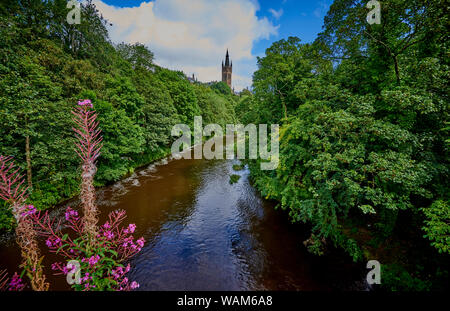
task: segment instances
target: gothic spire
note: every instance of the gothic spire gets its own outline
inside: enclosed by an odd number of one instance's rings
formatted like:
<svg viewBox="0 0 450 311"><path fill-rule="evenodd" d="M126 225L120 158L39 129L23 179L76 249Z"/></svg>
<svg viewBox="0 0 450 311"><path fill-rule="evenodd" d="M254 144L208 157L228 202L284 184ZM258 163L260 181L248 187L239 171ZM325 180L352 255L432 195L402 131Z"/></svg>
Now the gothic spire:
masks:
<svg viewBox="0 0 450 311"><path fill-rule="evenodd" d="M225 63L225 66L230 66L229 53L227 48Z"/></svg>

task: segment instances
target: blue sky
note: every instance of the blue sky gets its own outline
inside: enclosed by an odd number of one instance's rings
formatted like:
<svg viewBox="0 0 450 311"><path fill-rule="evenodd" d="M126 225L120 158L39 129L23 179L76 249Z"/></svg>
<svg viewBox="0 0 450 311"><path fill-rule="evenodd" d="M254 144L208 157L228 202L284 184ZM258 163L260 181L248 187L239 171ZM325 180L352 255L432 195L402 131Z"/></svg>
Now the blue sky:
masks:
<svg viewBox="0 0 450 311"><path fill-rule="evenodd" d="M257 16L267 16L274 24L279 25L278 35L268 40L260 40L255 43L254 52L256 54L264 53L265 49L270 46L272 42L291 36L299 37L303 43L312 42L316 37L318 33L322 30L323 20L332 1L318 0L280 0L276 1L270 0L259 0L260 9L257 13ZM278 11L283 10L280 18L278 20L269 10L271 9Z"/></svg>
<svg viewBox="0 0 450 311"><path fill-rule="evenodd" d="M113 23L109 33L113 42L144 43L155 53L155 62L162 66L183 71L188 75L195 74L202 81L220 80L220 64L228 47L233 61L233 86L238 90L251 85L251 75L257 69L256 56L262 56L271 43L290 36L297 36L304 42L312 42L322 29L323 18L333 0L167 0L93 0L105 17Z"/></svg>

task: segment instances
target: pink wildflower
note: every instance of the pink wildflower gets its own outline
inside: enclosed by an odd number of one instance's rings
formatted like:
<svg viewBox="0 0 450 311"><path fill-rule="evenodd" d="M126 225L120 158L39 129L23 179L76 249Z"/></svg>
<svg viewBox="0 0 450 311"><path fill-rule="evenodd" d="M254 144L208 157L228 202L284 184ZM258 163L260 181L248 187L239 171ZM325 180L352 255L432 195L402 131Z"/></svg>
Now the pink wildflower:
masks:
<svg viewBox="0 0 450 311"><path fill-rule="evenodd" d="M37 212L36 208L32 205L25 205L21 210L21 216L23 217L27 217L25 216L31 215Z"/></svg>
<svg viewBox="0 0 450 311"><path fill-rule="evenodd" d="M140 285L135 281L133 281L130 286L132 290L133 289L139 288Z"/></svg>
<svg viewBox="0 0 450 311"><path fill-rule="evenodd" d="M110 240L114 238L114 234L110 231L106 231L105 233L104 231L104 236L108 238L106 239L110 239Z"/></svg>
<svg viewBox="0 0 450 311"><path fill-rule="evenodd" d="M12 278L9 284L9 291L20 291L26 286L22 283L22 279L17 275L19 274L15 273Z"/></svg>
<svg viewBox="0 0 450 311"><path fill-rule="evenodd" d="M81 106L87 106L91 108L93 108L93 103L92 105L91 100L87 99L83 100L78 101L78 105Z"/></svg>
<svg viewBox="0 0 450 311"><path fill-rule="evenodd" d="M70 207L68 208L67 209L67 210L65 214L65 217L67 221L74 220L74 221L78 220L78 212L74 210L73 211Z"/></svg>
<svg viewBox="0 0 450 311"><path fill-rule="evenodd" d="M129 224L128 228L128 232L130 233L134 233L135 229L136 229L136 225L134 224Z"/></svg>
<svg viewBox="0 0 450 311"><path fill-rule="evenodd" d="M142 237L140 238L135 242L139 245L140 248L141 246L141 249L144 245L145 241L143 237Z"/></svg>
<svg viewBox="0 0 450 311"><path fill-rule="evenodd" d="M89 258L89 263L92 267L93 266L98 263L99 259L100 261L100 256L98 255L96 255Z"/></svg>

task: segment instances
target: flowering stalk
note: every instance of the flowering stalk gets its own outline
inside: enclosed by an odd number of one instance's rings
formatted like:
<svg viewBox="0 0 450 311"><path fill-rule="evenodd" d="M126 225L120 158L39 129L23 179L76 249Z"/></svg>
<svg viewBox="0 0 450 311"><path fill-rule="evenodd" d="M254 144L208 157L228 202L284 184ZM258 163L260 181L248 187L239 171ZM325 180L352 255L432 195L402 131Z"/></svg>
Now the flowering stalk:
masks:
<svg viewBox="0 0 450 311"><path fill-rule="evenodd" d="M95 174L97 170L95 162L99 156L102 143L101 131L98 127L97 115L95 110L88 110L94 107L89 99L78 102L78 107L72 111L77 128L73 128L76 134L78 140L76 152L82 160L81 200L83 208L84 232L88 234L92 240L98 233L97 223L98 221L98 211L95 202L95 189L93 183Z"/></svg>
<svg viewBox="0 0 450 311"><path fill-rule="evenodd" d="M12 174L8 174L12 167L2 166L4 181L0 188L0 192L5 200L10 201L14 207L13 211L20 224L18 234L25 236L30 240L18 239L19 243L25 247L35 246L36 234L46 237L46 244L51 252L62 256L66 261L53 263L51 268L61 274L67 274L73 270L73 266L68 267L66 260L76 260L80 265L82 273L81 283L71 284L77 290L130 290L140 287L138 283L129 281L125 275L130 269L130 264L124 265L129 259L140 251L144 245L144 238L135 240L133 236L136 226L132 224L125 228L120 226L126 215L125 211L115 211L109 214L107 223L97 228L98 212L95 202L95 189L93 185L93 179L97 169L95 163L100 153L102 138L98 129L97 114L88 108L94 108L90 100L78 101L79 107L73 111L74 121L78 127L72 129L76 132L78 141L76 151L82 160L82 172L81 199L83 211L83 218L79 217L77 211L68 208L65 215L68 226L75 234L71 236L67 233L62 232L61 220L50 217L48 212L43 213L39 212L31 205L24 205L27 190L22 188L23 180L21 176L17 177L18 170ZM40 266L33 265L31 271L38 271ZM14 286L19 287L18 280L14 279Z"/></svg>
<svg viewBox="0 0 450 311"><path fill-rule="evenodd" d="M29 220L27 211L28 207L24 205L27 195L27 189L24 185L24 178L15 167L11 157L0 156L0 197L11 205L12 213L15 218L17 223L16 232L16 240L20 247L23 260L22 265L30 278L32 289L38 291L44 291L48 290L49 285L46 281L41 264L42 259L37 241L33 223Z"/></svg>
<svg viewBox="0 0 450 311"><path fill-rule="evenodd" d="M98 219L98 211L95 201L95 189L93 185L94 176L97 170L95 163L100 153L102 139L100 129L98 129L97 114L92 110L93 106L90 100L78 101L78 108L72 111L77 128L73 128L77 136L76 151L82 161L81 202L84 216L80 218L77 211L67 208L65 216L68 226L75 234L71 236L67 233L63 235L61 221L50 217L48 212L42 213L28 208L28 213L36 226L39 234L46 238L46 244L50 251L60 255L66 260L52 264L52 269L56 270L58 274L68 274L73 268L67 266L67 261L74 260L79 262L82 275L81 283L71 285L77 290L131 290L140 286L135 282L130 282L125 275L130 269L130 265L124 266L125 262L140 251L144 244L144 238L135 241L133 236L136 226L132 224L125 228L120 227L121 222L125 219L126 215L125 211L115 211L109 214L107 222L102 227L97 227Z"/></svg>

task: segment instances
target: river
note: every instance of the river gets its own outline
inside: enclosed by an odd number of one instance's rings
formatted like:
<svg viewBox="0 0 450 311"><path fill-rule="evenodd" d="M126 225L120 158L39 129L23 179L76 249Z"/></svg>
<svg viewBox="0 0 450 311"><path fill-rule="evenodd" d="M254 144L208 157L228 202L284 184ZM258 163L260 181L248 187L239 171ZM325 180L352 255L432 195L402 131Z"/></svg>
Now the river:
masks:
<svg viewBox="0 0 450 311"><path fill-rule="evenodd" d="M340 290L366 289L363 281L365 272L360 265L354 264L348 256L336 250L325 256L317 257L308 253L302 243L308 236L308 229L305 225L291 224L285 212L274 209L275 204L261 198L250 182L248 169L235 172L232 167L238 160L179 160L171 159L162 161L136 171L132 176L97 191L98 204L103 220L107 213L116 209L127 210L127 223L137 224L136 237L142 236L147 240L144 248L131 262L129 278L141 284L139 290ZM0 247L0 267L7 268L9 272L17 271L20 260L20 253L12 238L4 237ZM64 276L52 276L49 266L56 256L45 251L46 273L52 284L50 289L57 290L68 289ZM54 215L62 214L64 206L78 207L79 200L71 200L53 211ZM242 176L236 184L229 184L230 174L236 174Z"/></svg>

